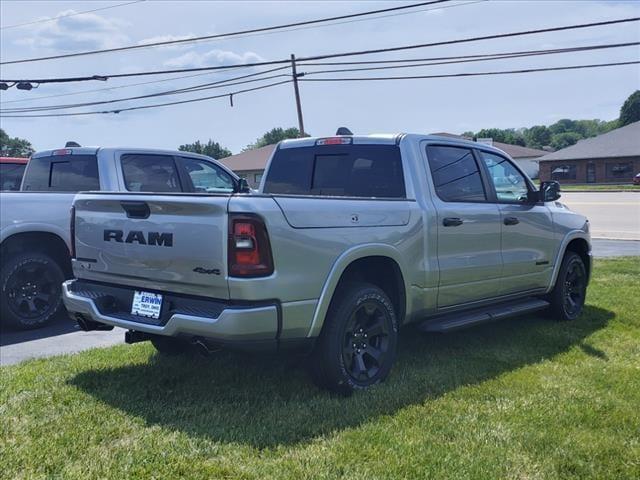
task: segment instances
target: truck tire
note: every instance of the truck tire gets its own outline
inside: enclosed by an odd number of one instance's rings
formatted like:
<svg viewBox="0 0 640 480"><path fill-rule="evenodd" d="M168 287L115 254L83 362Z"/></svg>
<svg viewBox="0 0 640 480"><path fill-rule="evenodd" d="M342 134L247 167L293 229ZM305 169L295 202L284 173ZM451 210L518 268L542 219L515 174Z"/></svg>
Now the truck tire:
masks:
<svg viewBox="0 0 640 480"><path fill-rule="evenodd" d="M321 334L314 348L311 359L311 374L317 384L321 387L343 395L350 395L353 391L364 389L385 380L388 375L395 360L397 347L398 331L397 317L392 303L383 290L376 286L365 283L355 283L346 286L331 303Z"/></svg>
<svg viewBox="0 0 640 480"><path fill-rule="evenodd" d="M175 356L185 353L189 349L189 344L182 339L164 336L157 335L152 337L150 341L160 355Z"/></svg>
<svg viewBox="0 0 640 480"><path fill-rule="evenodd" d="M44 326L62 309L62 300L61 296L64 274L59 264L46 254L37 252L19 254L10 258L0 271L0 318L4 325L20 329L32 329Z"/></svg>
<svg viewBox="0 0 640 480"><path fill-rule="evenodd" d="M587 278L587 272L582 258L577 254L568 250L565 254L553 289L548 297L551 304L549 312L553 318L559 321L575 320L582 312L586 297Z"/></svg>

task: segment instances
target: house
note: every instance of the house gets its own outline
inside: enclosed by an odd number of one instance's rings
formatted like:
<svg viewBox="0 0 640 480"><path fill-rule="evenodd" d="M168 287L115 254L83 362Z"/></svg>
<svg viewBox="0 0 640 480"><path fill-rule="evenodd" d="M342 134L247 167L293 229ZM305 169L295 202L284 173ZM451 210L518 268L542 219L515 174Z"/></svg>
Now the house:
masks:
<svg viewBox="0 0 640 480"><path fill-rule="evenodd" d="M548 151L494 141L490 138L479 138L476 142L490 145L503 151L509 155L530 178L534 179L538 178L539 165L538 160L549 152ZM434 134L439 136L459 138L468 138L461 135L457 135L444 132Z"/></svg>
<svg viewBox="0 0 640 480"><path fill-rule="evenodd" d="M276 146L277 145L274 144L250 150L218 160L234 171L238 175L246 180L251 188L258 188L267 163Z"/></svg>
<svg viewBox="0 0 640 480"><path fill-rule="evenodd" d="M638 121L595 137L584 139L571 146L546 155L540 159L540 177L541 181L556 180L562 183L630 183L635 175L640 171L640 121Z"/></svg>

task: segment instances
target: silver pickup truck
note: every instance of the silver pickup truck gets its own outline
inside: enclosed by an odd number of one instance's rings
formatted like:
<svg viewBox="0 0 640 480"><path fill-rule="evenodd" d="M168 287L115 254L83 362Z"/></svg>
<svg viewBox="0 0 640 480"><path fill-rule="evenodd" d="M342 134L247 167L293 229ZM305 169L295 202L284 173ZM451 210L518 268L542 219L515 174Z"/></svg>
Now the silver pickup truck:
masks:
<svg viewBox="0 0 640 480"><path fill-rule="evenodd" d="M25 171L20 192L0 192L0 318L3 326L9 325L19 328L35 328L46 324L62 306L61 285L64 279L72 277L70 249L71 245L69 229L71 208L75 194L80 190L183 192L238 192L240 181L235 174L211 158L186 152L123 148L76 147L44 151L34 154Z"/></svg>
<svg viewBox="0 0 640 480"><path fill-rule="evenodd" d="M544 183L540 191L503 151L478 143L435 136L402 134L298 139L284 141L275 149L257 193L163 193L80 193L75 200L75 279L63 284L64 303L84 330L125 327L127 343L150 340L160 353L180 353L194 343L206 351L223 344L243 348L309 348L312 375L321 386L344 394L385 380L395 360L399 329L414 321L424 331L445 332L517 314L548 308L557 320L576 319L583 307L591 266L589 222L560 203L557 182Z"/></svg>

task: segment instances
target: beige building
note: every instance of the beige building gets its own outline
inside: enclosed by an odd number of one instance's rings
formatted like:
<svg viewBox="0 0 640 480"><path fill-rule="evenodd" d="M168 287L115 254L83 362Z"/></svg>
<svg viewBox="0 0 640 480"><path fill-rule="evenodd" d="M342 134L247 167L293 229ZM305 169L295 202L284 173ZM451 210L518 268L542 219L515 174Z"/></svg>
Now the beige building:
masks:
<svg viewBox="0 0 640 480"><path fill-rule="evenodd" d="M239 176L246 179L251 188L258 188L267 163L276 145L269 145L255 149L247 151L218 160L231 169Z"/></svg>

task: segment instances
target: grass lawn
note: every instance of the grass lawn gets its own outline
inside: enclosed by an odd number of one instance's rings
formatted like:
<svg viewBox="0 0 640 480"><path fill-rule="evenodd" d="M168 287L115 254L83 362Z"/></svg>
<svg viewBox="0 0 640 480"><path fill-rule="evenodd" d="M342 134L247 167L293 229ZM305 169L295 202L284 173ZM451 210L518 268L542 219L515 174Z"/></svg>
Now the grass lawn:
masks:
<svg viewBox="0 0 640 480"><path fill-rule="evenodd" d="M640 192L640 187L632 184L613 185L603 184L561 184L561 191L635 191Z"/></svg>
<svg viewBox="0 0 640 480"><path fill-rule="evenodd" d="M172 359L158 358L150 345L120 346L0 368L0 478L116 478L290 478L331 478L374 479L380 478L525 479L551 478L640 479L640 264L638 259L597 260L584 316L575 322L557 323L539 316L527 316L448 335L419 335L410 327L401 332L400 357L387 383L344 400L320 391L310 383L298 358L270 358L224 353L205 359L195 356Z"/></svg>

